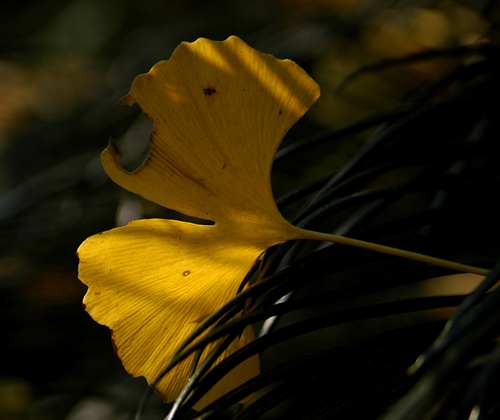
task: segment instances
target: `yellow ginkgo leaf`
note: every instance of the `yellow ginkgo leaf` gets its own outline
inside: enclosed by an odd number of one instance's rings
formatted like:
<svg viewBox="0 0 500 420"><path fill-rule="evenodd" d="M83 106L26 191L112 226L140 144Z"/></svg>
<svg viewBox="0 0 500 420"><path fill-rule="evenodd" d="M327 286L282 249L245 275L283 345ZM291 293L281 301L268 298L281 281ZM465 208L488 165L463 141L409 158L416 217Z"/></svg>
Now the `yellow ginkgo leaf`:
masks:
<svg viewBox="0 0 500 420"><path fill-rule="evenodd" d="M167 220L150 220L140 221L88 238L79 249L79 278L90 288L84 299L86 309L96 321L111 328L116 351L128 372L135 376L145 376L151 384L163 370L174 350L200 321L234 296L240 283L259 255L269 246L297 237L298 229L290 225L277 210L271 191L270 174L274 155L285 133L303 115L319 96L318 85L295 63L257 52L235 36L223 42L200 39L193 43L182 43L168 61L158 63L148 74L137 77L130 92L119 103L138 103L155 124L151 136L152 150L144 165L131 174L119 166L120 154L112 141L101 158L106 172L119 185L163 206L189 215L214 221L215 225L207 226ZM227 386L234 387L258 374L258 361L256 356L234 370L196 406L201 407L223 393ZM174 399L187 380L190 364L188 359L164 377L155 387L167 402ZM241 337L220 358L235 351L250 340L252 332L249 327Z"/></svg>
<svg viewBox="0 0 500 420"><path fill-rule="evenodd" d="M119 103L137 103L155 124L151 137L152 149L148 158L140 168L130 174L119 165L120 154L113 141L102 154L103 167L116 184L165 207L192 216L213 221L214 225L202 225L170 220L143 220L90 237L79 248L79 277L89 288L84 300L85 308L95 320L111 329L116 351L130 375L145 377L151 385L165 368L171 355L198 323L234 297L242 280L260 254L270 246L293 239L312 239L339 242L459 270L483 274L487 271L374 244L322 233L303 230L293 226L281 216L274 202L270 180L273 157L285 133L309 108L319 96L318 85L295 63L257 52L235 36L221 42L200 39L192 43L183 43L174 52L170 60L158 63L148 73L137 77L130 92ZM195 407L200 408L259 373L258 358L254 356L227 374ZM155 385L155 389L169 402L176 397L188 379L191 357L179 364ZM248 328L220 357L219 361L253 339L252 328Z"/></svg>

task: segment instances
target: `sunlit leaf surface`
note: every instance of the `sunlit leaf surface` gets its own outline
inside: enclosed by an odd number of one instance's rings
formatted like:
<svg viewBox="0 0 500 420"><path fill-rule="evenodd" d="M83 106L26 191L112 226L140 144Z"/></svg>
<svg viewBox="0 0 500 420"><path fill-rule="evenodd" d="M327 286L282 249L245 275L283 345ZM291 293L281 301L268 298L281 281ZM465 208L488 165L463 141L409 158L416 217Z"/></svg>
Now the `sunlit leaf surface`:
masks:
<svg viewBox="0 0 500 420"><path fill-rule="evenodd" d="M169 60L156 64L149 73L136 78L130 92L119 103L137 103L155 123L151 136L152 150L144 165L130 174L119 165L120 155L113 141L103 154L102 163L107 173L117 184L163 206L188 215L213 221L214 225L202 225L170 220L142 220L89 238L79 247L80 279L90 288L84 299L85 308L96 321L111 328L116 351L128 372L135 376L144 376L152 384L165 367L172 353L197 324L234 296L240 283L258 256L269 246L297 237L297 231L278 213L271 191L270 174L273 157L285 133L303 115L319 96L318 85L295 63L257 52L235 36L222 43L203 39L180 45ZM258 360L256 356L236 368L197 405L201 407L227 390L258 374ZM175 398L187 381L191 358L179 365L155 386L167 402ZM242 337L224 352L221 359L253 339L253 332L248 327Z"/></svg>

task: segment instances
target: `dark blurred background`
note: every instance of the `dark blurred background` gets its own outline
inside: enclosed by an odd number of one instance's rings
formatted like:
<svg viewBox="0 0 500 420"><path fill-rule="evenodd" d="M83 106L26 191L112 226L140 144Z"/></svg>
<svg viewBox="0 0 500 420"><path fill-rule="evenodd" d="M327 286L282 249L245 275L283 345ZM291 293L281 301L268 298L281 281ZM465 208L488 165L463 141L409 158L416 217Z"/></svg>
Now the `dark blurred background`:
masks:
<svg viewBox="0 0 500 420"><path fill-rule="evenodd" d="M136 107L113 106L127 92L135 76L148 71L157 61L168 59L177 44L203 37L220 40L235 34L258 50L298 62L321 86L322 98L285 138L285 144L395 106L414 88L445 73L457 63L454 58L447 57L364 75L339 94L333 88L348 74L363 65L432 48L445 48L472 43L491 36L491 23L497 16L496 2L483 1L269 0L171 0L11 0L2 2L0 12L0 420L45 420L128 419L136 405L146 382L129 378L113 351L108 329L93 322L80 305L86 288L77 280L76 248L88 236L141 217L170 217L170 212L121 190L109 181L100 166L99 156L111 135L119 141L127 169L137 167L146 154L151 124ZM325 145L275 166L272 185L278 197L296 185L337 169L362 146L365 137L359 136ZM148 415L160 419L166 412L157 398Z"/></svg>

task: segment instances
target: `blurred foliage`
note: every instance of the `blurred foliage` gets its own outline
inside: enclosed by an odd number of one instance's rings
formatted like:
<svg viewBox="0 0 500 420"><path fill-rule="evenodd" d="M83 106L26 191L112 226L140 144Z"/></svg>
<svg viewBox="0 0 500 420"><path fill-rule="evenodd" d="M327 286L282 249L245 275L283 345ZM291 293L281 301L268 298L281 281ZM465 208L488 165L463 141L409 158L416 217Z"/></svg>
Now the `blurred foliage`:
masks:
<svg viewBox="0 0 500 420"><path fill-rule="evenodd" d="M295 60L311 74L323 89L321 98L308 115L285 137L284 147L328 130L336 130L371 114L394 111L419 88L427 87L458 67L481 62L478 54L450 54L362 73L341 91L335 89L346 76L363 66L432 49L453 49L482 40L497 41L498 3L485 0L479 1L289 0L185 0L171 1L149 0L9 0L2 3L0 25L0 324L3 333L0 354L4 361L0 377L0 418L5 419L126 419L135 409L145 382L129 378L114 355L107 329L96 325L80 307L85 288L77 281L75 248L88 236L141 217L173 217L173 213L127 194L107 180L98 158L110 135L118 139L129 170L139 166L148 149L149 121L135 108L113 106L127 92L135 76L146 71L159 60L167 59L178 43L204 37L220 40L234 34L260 51ZM314 145L276 162L272 180L277 198L301 185L341 169L375 131L376 124ZM458 201L461 211L453 222L469 217L464 240L451 221L442 227L443 246L454 245L445 253L438 242L426 250L460 257L461 247L478 261L490 263L498 256L494 238L479 242L497 218L488 207L480 217L475 208L494 192L483 185L476 191L466 190L468 202ZM386 362L398 366L391 372L398 377L440 332L442 321L428 329L403 331L395 340L401 347L386 348L388 341L374 339L371 345ZM441 133L436 122L421 132L422 141L408 153L424 153L437 137L455 137L475 126L457 124L453 132L453 119L468 119L463 108L458 116L446 115L447 126ZM375 221L372 233L377 238L376 224L390 222L397 215L419 214L421 204L429 204L429 194L423 193L397 203ZM334 349L355 339L368 339L371 326L343 324L332 334ZM491 174L496 163L493 150L487 149L478 167L479 174ZM284 348L264 352L264 366L271 368L286 357ZM375 181L373 187L390 184L413 172L404 168ZM353 213L347 210L329 218L324 229L334 230ZM147 418L160 418L168 412L158 399L147 409ZM306 201L303 197L282 210L291 219ZM304 395L304 401L324 400L341 391L338 382L334 391L319 395ZM453 82L435 90L433 100L444 98L455 88ZM349 364L349 352L363 351L355 345L334 355ZM372 363L369 378L390 374ZM386 399L379 399L371 416L384 411ZM398 392L388 388L379 392L400 396L408 387L407 383ZM477 280L456 292L448 288L446 294L467 293ZM303 340L300 345L315 349L315 340ZM354 271L342 279L346 283L358 277ZM432 295L436 282L421 288ZM339 377L346 381L350 373L346 369ZM293 356L292 348L286 347L287 358ZM403 291L395 290L395 299L401 298ZM475 241L480 245L474 250L469 245ZM280 417L280 411L265 418ZM311 292L321 290L321 282Z"/></svg>

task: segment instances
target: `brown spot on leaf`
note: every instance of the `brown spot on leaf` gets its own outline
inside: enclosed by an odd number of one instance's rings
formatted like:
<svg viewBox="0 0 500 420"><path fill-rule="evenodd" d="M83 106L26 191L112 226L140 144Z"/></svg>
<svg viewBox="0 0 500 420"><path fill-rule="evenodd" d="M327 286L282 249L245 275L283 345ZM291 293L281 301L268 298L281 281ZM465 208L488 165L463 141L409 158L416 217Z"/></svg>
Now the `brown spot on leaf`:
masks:
<svg viewBox="0 0 500 420"><path fill-rule="evenodd" d="M183 275L186 276L188 276L190 273L191 272L187 270L185 271L184 271Z"/></svg>
<svg viewBox="0 0 500 420"><path fill-rule="evenodd" d="M208 96L212 95L212 94L216 93L216 89L212 87L208 87L204 89L204 94Z"/></svg>
<svg viewBox="0 0 500 420"><path fill-rule="evenodd" d="M280 109L278 113L280 116L282 113L282 109Z"/></svg>

